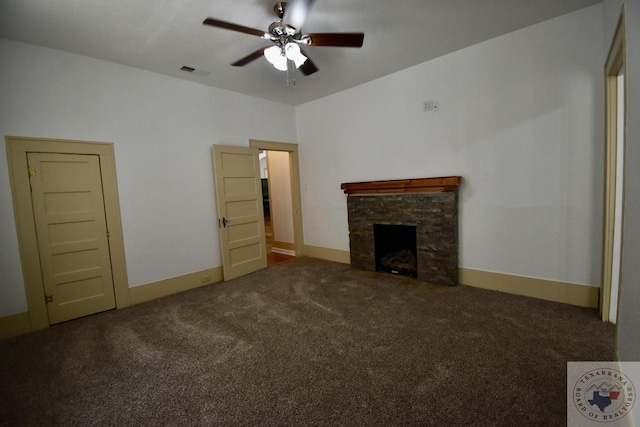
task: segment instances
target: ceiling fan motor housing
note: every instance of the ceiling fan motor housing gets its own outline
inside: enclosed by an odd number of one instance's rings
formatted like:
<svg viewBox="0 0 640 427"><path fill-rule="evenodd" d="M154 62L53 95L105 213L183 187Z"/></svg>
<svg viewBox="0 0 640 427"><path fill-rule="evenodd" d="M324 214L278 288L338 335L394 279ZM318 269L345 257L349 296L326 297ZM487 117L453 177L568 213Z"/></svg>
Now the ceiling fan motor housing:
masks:
<svg viewBox="0 0 640 427"><path fill-rule="evenodd" d="M279 37L287 34L286 28L284 24L281 20L273 22L268 29L269 33L270 33L276 37Z"/></svg>
<svg viewBox="0 0 640 427"><path fill-rule="evenodd" d="M271 35L272 35L271 39L277 46L284 47L287 43L294 42L306 44L310 44L310 38L302 36L301 33L294 28L286 25L281 21L281 20L273 22L269 27L268 30Z"/></svg>

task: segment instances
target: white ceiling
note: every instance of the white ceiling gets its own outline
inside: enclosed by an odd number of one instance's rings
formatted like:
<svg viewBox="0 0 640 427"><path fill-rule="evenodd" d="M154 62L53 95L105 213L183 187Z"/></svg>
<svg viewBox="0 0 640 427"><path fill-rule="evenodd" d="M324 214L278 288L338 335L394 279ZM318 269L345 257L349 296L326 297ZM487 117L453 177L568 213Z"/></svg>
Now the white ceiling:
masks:
<svg viewBox="0 0 640 427"><path fill-rule="evenodd" d="M211 17L266 31L270 23L276 20L272 10L275 0L0 0L0 37L85 55L291 105L296 105L326 96L523 27L602 2L594 0L317 0L304 25L303 32L365 32L363 48L310 47L304 48L320 71L309 76L295 73L295 85L287 85L287 73L275 70L263 57L243 67L233 67L229 64L270 43L255 36L202 25L204 18ZM179 70L184 65L211 73L207 76L198 76Z"/></svg>

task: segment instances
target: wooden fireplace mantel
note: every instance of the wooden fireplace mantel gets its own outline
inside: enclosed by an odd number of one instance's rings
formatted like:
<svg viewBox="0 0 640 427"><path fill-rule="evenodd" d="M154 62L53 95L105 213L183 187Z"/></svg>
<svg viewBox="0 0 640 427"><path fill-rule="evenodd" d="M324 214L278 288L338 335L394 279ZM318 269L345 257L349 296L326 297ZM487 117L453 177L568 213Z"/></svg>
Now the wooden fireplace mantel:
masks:
<svg viewBox="0 0 640 427"><path fill-rule="evenodd" d="M451 176L447 177L441 177L427 178L375 181L347 183L342 183L341 188L347 194L365 194L388 193L403 193L426 192L451 192L456 190L461 181L461 176Z"/></svg>

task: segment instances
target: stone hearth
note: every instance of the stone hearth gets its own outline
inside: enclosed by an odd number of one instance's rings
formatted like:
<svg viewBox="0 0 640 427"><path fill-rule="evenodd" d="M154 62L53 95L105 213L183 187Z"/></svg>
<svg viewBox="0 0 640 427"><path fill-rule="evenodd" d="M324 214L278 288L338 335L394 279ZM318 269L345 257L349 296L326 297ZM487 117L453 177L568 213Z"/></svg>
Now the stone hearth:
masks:
<svg viewBox="0 0 640 427"><path fill-rule="evenodd" d="M342 189L348 194L347 201L350 238L350 257L352 266L369 271L376 271L376 254L374 230L376 224L401 225L415 226L416 236L417 280L450 286L458 285L458 187L461 177L444 177L405 180L365 182L342 184Z"/></svg>

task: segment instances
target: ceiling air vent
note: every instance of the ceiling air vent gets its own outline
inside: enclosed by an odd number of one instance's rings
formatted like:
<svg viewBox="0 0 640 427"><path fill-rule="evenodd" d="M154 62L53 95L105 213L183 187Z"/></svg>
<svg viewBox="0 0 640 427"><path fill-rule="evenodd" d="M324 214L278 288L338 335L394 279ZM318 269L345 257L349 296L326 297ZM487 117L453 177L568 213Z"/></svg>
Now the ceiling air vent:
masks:
<svg viewBox="0 0 640 427"><path fill-rule="evenodd" d="M198 76L205 77L211 74L211 72L197 69L192 67L186 66L181 66L180 70L191 73Z"/></svg>

